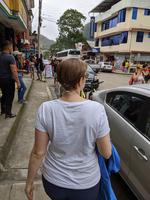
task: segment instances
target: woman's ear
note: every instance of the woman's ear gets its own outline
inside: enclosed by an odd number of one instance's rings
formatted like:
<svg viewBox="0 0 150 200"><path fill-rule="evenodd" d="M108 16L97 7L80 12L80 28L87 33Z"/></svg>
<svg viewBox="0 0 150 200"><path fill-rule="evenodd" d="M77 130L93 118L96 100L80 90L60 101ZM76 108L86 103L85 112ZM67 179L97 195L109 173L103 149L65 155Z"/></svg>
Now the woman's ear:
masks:
<svg viewBox="0 0 150 200"><path fill-rule="evenodd" d="M81 77L79 82L79 86L81 90L83 90L85 86L85 80L87 80L83 77Z"/></svg>

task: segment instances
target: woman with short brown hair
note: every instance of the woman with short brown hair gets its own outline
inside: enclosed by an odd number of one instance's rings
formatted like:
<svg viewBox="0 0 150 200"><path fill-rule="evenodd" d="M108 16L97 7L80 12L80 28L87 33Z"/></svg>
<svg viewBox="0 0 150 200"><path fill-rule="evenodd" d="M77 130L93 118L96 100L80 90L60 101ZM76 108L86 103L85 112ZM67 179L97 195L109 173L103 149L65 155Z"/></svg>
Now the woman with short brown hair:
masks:
<svg viewBox="0 0 150 200"><path fill-rule="evenodd" d="M101 175L95 148L96 144L101 154L107 159L111 156L111 148L109 132L110 131L106 114L103 106L99 103L84 99L80 96L80 92L84 87L86 79L86 72L87 66L83 61L76 59L68 59L60 63L57 69L57 74L58 80L64 89L63 96L59 99L43 103L38 110L35 133L35 143L31 154L29 166L28 176L26 184L26 193L29 200L31 200L33 195L33 181L44 157L45 157L42 168L42 178L44 187L47 194L52 200L97 200L99 189L99 183Z"/></svg>

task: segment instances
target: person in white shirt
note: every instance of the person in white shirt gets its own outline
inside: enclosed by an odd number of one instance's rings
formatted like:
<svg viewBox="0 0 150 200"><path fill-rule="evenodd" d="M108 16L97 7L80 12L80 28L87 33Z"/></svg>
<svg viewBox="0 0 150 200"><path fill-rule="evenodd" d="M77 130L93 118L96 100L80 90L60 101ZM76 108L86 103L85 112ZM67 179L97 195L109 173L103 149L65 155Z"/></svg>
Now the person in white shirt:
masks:
<svg viewBox="0 0 150 200"><path fill-rule="evenodd" d="M35 129L35 143L30 158L28 174L25 191L29 200L33 200L33 191L34 179L39 168L43 160L42 169L42 178L45 191L52 200L97 200L99 191L99 185L101 174L98 162L98 158L95 150L96 144L99 151L107 160L111 155L111 146L109 134L110 130L105 110L103 106L99 103L84 99L80 97L80 93L83 89L85 85L87 64L78 59L72 58L62 61L57 68L57 77L59 82L65 90L64 91L61 98L59 99L43 103L38 110Z"/></svg>

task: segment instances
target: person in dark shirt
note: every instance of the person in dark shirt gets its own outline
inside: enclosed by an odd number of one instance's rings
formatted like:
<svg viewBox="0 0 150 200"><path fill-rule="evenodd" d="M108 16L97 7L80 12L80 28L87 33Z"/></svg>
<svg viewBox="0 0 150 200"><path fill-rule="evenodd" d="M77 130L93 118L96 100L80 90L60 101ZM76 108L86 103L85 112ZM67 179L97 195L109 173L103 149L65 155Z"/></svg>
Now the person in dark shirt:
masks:
<svg viewBox="0 0 150 200"><path fill-rule="evenodd" d="M10 53L12 52L12 45L10 41L5 41L2 46L2 52L0 55L0 89L2 90L1 107L1 115L5 114L5 118L12 118L16 116L16 115L11 112L13 100L14 99L15 87L15 82L17 83L17 87L19 90L20 86L20 83L18 77L17 69L15 59Z"/></svg>
<svg viewBox="0 0 150 200"><path fill-rule="evenodd" d="M148 82L150 79L150 65L146 64L144 64L143 67L143 73L145 81L145 83L149 83Z"/></svg>
<svg viewBox="0 0 150 200"><path fill-rule="evenodd" d="M54 60L53 65L54 79L54 86L57 82L57 67L59 63L59 61L58 60Z"/></svg>
<svg viewBox="0 0 150 200"><path fill-rule="evenodd" d="M43 81L42 80L42 73L41 69L40 58L39 58L37 53L36 58L35 66L37 73L37 80Z"/></svg>

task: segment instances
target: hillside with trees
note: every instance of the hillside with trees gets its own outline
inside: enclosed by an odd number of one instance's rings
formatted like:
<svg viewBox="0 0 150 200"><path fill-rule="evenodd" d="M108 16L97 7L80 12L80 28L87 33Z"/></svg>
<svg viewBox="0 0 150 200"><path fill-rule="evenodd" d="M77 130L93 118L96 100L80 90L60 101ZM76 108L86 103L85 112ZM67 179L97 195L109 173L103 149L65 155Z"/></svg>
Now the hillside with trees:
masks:
<svg viewBox="0 0 150 200"><path fill-rule="evenodd" d="M42 50L49 50L52 44L53 45L55 42L54 40L51 40L46 37L42 35L40 35L40 45Z"/></svg>

